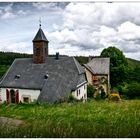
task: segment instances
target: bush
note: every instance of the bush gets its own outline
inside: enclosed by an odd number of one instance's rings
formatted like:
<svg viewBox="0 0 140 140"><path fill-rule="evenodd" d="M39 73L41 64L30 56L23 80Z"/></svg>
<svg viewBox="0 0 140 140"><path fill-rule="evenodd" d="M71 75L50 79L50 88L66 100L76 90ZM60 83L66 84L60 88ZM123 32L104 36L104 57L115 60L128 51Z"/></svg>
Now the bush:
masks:
<svg viewBox="0 0 140 140"><path fill-rule="evenodd" d="M123 85L119 87L119 91L122 95L126 96L131 99L135 98L139 98L140 96L140 83L132 82L128 84L126 83Z"/></svg>
<svg viewBox="0 0 140 140"><path fill-rule="evenodd" d="M110 94L108 98L110 102L111 101L120 101L121 99L119 95L120 94L114 93L112 94Z"/></svg>
<svg viewBox="0 0 140 140"><path fill-rule="evenodd" d="M78 102L79 100L75 98L72 94L69 94L67 101L68 102Z"/></svg>
<svg viewBox="0 0 140 140"><path fill-rule="evenodd" d="M87 84L87 97L91 98L91 96L92 98L95 91L96 91L95 87L89 84L88 86Z"/></svg>
<svg viewBox="0 0 140 140"><path fill-rule="evenodd" d="M134 98L140 96L140 84L138 83L132 83L127 86L127 91L126 95L130 98Z"/></svg>
<svg viewBox="0 0 140 140"><path fill-rule="evenodd" d="M101 94L98 92L95 97L96 100L101 100Z"/></svg>

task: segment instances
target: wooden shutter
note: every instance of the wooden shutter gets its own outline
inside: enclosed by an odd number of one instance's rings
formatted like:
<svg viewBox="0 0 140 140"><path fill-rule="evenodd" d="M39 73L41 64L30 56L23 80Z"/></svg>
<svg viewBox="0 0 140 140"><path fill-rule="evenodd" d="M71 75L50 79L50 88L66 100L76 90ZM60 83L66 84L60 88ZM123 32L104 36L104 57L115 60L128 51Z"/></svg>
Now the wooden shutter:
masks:
<svg viewBox="0 0 140 140"><path fill-rule="evenodd" d="M6 101L9 105L10 101L10 92L7 88L6 90Z"/></svg>
<svg viewBox="0 0 140 140"><path fill-rule="evenodd" d="M15 103L18 104L19 102L19 90L16 90L15 97Z"/></svg>

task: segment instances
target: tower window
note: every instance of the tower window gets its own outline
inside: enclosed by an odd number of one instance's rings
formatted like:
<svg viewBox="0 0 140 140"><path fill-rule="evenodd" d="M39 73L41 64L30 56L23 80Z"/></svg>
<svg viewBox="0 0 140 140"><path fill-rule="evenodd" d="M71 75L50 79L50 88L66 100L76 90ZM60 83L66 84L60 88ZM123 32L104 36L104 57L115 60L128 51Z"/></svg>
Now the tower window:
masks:
<svg viewBox="0 0 140 140"><path fill-rule="evenodd" d="M36 48L36 54L39 55L40 55L40 49L38 48Z"/></svg>

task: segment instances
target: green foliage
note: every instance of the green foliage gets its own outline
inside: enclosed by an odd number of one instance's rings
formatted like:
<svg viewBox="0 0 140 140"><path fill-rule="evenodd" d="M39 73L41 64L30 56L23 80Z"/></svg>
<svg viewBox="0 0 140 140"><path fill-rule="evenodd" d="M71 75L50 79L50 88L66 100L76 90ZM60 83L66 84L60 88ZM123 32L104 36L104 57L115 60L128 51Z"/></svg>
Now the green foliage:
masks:
<svg viewBox="0 0 140 140"><path fill-rule="evenodd" d="M123 54L124 53L117 48L110 46L112 47L109 47L105 49L101 52L101 57L110 57L110 79L111 87L114 87L122 83L127 77L127 69L128 65L127 60Z"/></svg>
<svg viewBox="0 0 140 140"><path fill-rule="evenodd" d="M122 94L126 95L130 98L134 98L139 96L140 98L140 83L132 82L130 84L126 84L126 85L121 87L121 90Z"/></svg>
<svg viewBox="0 0 140 140"><path fill-rule="evenodd" d="M32 55L26 54L17 53L9 52L0 52L0 78L2 78L2 77L6 72L11 64L12 64L16 57L17 58L27 58L32 57Z"/></svg>
<svg viewBox="0 0 140 140"><path fill-rule="evenodd" d="M139 67L140 69L140 61L129 58L127 58L127 60L129 67L134 68Z"/></svg>
<svg viewBox="0 0 140 140"><path fill-rule="evenodd" d="M91 98L91 96L92 98L95 91L95 87L89 84L88 86L87 84L87 97Z"/></svg>
<svg viewBox="0 0 140 140"><path fill-rule="evenodd" d="M117 67L121 65L126 65L127 66L128 65L127 60L123 54L123 52L118 49L118 48L110 46L110 47L104 49L101 53L101 57L110 57L110 66L113 67Z"/></svg>
<svg viewBox="0 0 140 140"><path fill-rule="evenodd" d="M86 64L88 61L88 57L82 56L77 56L75 57L78 62L82 65L82 64Z"/></svg>
<svg viewBox="0 0 140 140"><path fill-rule="evenodd" d="M9 65L0 65L0 78L5 74L9 67Z"/></svg>
<svg viewBox="0 0 140 140"><path fill-rule="evenodd" d="M101 91L101 99L105 99L106 98L106 94L105 91Z"/></svg>
<svg viewBox="0 0 140 140"><path fill-rule="evenodd" d="M5 105L6 104L0 105L0 117L4 116L6 117L19 119L24 121L25 123L24 125L13 129L8 125L0 125L0 137L2 138L6 137L15 138L69 138L105 138L103 137L112 138L129 138L127 137L133 138L140 137L140 117L139 108L140 104L139 100L130 100L122 102L116 103L115 102L99 101L91 100L90 102L71 104L66 103L50 105L46 104L39 105L35 104Z"/></svg>
<svg viewBox="0 0 140 140"><path fill-rule="evenodd" d="M14 60L16 59L14 58L27 58L32 57L32 55L26 54L17 53L9 52L0 52L0 65L11 65Z"/></svg>
<svg viewBox="0 0 140 140"><path fill-rule="evenodd" d="M97 95L94 97L96 100L101 100L101 94L99 92L95 94Z"/></svg>
<svg viewBox="0 0 140 140"><path fill-rule="evenodd" d="M78 102L78 99L77 99L70 93L68 97L68 98L67 102Z"/></svg>
<svg viewBox="0 0 140 140"><path fill-rule="evenodd" d="M140 67L136 66L137 67L131 68L129 67L128 71L127 72L127 79L128 83L135 82L136 82L140 83Z"/></svg>

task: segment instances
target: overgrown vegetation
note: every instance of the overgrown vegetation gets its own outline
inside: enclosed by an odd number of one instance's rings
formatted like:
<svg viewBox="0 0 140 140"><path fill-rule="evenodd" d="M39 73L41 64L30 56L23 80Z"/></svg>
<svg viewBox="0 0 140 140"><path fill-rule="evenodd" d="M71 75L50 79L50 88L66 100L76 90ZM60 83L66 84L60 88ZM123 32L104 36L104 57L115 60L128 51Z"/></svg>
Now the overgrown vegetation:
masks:
<svg viewBox="0 0 140 140"><path fill-rule="evenodd" d="M114 88L115 88L120 92L118 93L125 95L130 98L139 97L140 97L140 66L140 62L132 59L127 59L123 54L123 52L116 48L111 46L105 49L101 52L101 57L110 57L110 81L112 90Z"/></svg>
<svg viewBox="0 0 140 140"><path fill-rule="evenodd" d="M109 101L120 101L121 99L119 95L120 94L114 93L108 95L110 96L108 97Z"/></svg>
<svg viewBox="0 0 140 140"><path fill-rule="evenodd" d="M88 137L98 138L105 137L120 138L131 137L140 137L140 112L139 107L140 109L140 104L139 100L129 100L117 103L105 101L101 100L101 101L90 100L89 102L81 103L75 103L71 104L67 103L56 104L52 105L46 104L38 105L40 104L22 104L16 105L12 104L8 105L0 105L0 116L14 118L23 120L26 124L16 129L12 129L8 126L4 126L0 125L0 137L13 137L11 138L18 137L25 137L23 138L32 137L36 138L41 137L70 137L68 138L77 137L81 138Z"/></svg>
<svg viewBox="0 0 140 140"><path fill-rule="evenodd" d="M92 85L88 84L87 87L87 97L89 98L93 97L93 95L95 91L95 89Z"/></svg>

